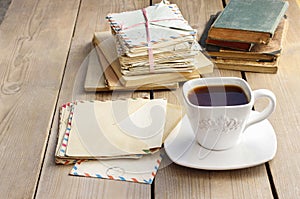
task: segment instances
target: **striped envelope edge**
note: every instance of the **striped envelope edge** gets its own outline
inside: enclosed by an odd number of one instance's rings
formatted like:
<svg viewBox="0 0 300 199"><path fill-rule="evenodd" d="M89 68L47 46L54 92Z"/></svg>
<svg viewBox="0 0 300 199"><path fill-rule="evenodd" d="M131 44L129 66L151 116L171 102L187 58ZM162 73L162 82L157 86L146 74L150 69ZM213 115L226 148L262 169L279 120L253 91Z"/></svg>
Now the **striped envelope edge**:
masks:
<svg viewBox="0 0 300 199"><path fill-rule="evenodd" d="M157 152L153 154L145 155L139 159L125 159L103 160L79 161L76 163L70 173L70 175L78 176L91 177L102 179L106 179L124 181L134 182L139 183L152 184L154 178L157 172L162 159L160 152Z"/></svg>
<svg viewBox="0 0 300 199"><path fill-rule="evenodd" d="M76 163L77 159L69 159L69 158L65 156L66 147L67 147L70 130L70 128L72 117L73 112L71 110L75 102L70 102L65 104L64 104L60 107L59 114L59 125L58 132L57 145L55 155L55 162L56 164L60 164L67 165Z"/></svg>

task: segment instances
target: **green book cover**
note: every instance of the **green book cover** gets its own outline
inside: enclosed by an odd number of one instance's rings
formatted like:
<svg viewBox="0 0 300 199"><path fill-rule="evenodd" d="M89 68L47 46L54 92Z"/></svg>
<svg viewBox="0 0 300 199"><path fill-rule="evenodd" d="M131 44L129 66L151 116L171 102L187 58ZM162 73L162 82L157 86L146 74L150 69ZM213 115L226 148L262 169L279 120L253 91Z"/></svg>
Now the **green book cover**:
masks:
<svg viewBox="0 0 300 199"><path fill-rule="evenodd" d="M259 32L264 32L269 33L273 35L281 19L284 15L289 5L287 1L277 0L231 0L217 19L212 27L218 28L222 28L242 30L252 31Z"/></svg>

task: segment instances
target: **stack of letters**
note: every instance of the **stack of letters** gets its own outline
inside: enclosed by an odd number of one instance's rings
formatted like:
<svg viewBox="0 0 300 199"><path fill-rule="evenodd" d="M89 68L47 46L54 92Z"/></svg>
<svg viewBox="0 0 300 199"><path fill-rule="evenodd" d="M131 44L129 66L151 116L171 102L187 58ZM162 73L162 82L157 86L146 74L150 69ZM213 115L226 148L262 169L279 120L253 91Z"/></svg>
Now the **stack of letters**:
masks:
<svg viewBox="0 0 300 199"><path fill-rule="evenodd" d="M112 35L114 36L113 41L109 42L110 36L104 37L103 33L95 33L94 42L95 45L108 61L119 80L125 87L139 86L150 87L158 84L162 85L179 82L199 77L202 74L212 72L213 68L212 62L201 53L201 47L195 40L196 33L184 18L176 5L163 2L162 3L138 10L107 15L107 19L110 23ZM115 49L112 49L113 45Z"/></svg>
<svg viewBox="0 0 300 199"><path fill-rule="evenodd" d="M126 99L128 100L98 101L80 101L64 104L60 110L60 115L58 139L55 158L57 164L72 164L76 163L71 172L71 175L101 178L146 183L151 183L156 173L162 158L159 150L167 136L180 120L182 113L180 108L174 105L168 104L165 99L157 99L153 100L145 99Z"/></svg>

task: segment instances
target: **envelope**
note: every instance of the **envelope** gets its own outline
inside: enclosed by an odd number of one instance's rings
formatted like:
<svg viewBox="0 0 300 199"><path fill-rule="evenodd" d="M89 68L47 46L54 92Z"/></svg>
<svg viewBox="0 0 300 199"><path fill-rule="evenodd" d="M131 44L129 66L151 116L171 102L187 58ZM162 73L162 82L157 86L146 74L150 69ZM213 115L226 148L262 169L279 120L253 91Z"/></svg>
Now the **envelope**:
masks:
<svg viewBox="0 0 300 199"><path fill-rule="evenodd" d="M68 145L70 132L71 130L71 125L74 107L75 105L76 107L77 102L71 102L64 104L60 107L59 116L59 128L58 133L57 144L55 154L55 160L56 164L65 164L63 165L74 164L80 158L78 157L71 158L66 155L66 150ZM128 156L124 156L118 157L119 156L109 157L102 157L102 159L119 158L139 158L142 156L136 155L126 155ZM85 101L81 101L82 104Z"/></svg>
<svg viewBox="0 0 300 199"><path fill-rule="evenodd" d="M126 45L130 48L135 47L133 48L139 47L146 48L148 32L147 34L147 28L148 26L149 35L151 35L151 41L153 44L153 48L160 47L159 42L164 42L168 40L172 41L173 39L185 37L192 39L196 32L187 22L183 17L179 9L176 4L167 4L163 2L158 4L144 8L143 10L137 10L126 12L109 14L107 18L114 32L116 32L119 38L120 45L125 47ZM146 14L149 24L146 28L146 18L145 16Z"/></svg>
<svg viewBox="0 0 300 199"><path fill-rule="evenodd" d="M65 155L68 142L69 134L70 130L70 126L67 125L70 124L72 118L72 114L70 118L71 110L73 107L74 103L70 102L70 103L63 104L60 108L59 113L59 126L58 131L57 144L55 154L55 160L56 164L62 164L66 165L71 164L73 164L78 160L70 158Z"/></svg>
<svg viewBox="0 0 300 199"><path fill-rule="evenodd" d="M71 128L68 140L68 146L66 150L66 155L70 157L83 158L97 158L119 156L151 153L151 149L156 149L161 147L166 115L166 109L167 101L163 99L148 100L144 99L128 99L129 100L101 101L94 101L78 102L76 106L74 106L74 112L71 124Z"/></svg>
<svg viewBox="0 0 300 199"><path fill-rule="evenodd" d="M107 179L124 181L144 183L148 184L152 184L154 178L156 174L162 159L159 152L158 153L145 155L139 159L128 159L106 160L98 160L82 161L78 161L74 166L69 175L79 176L100 178L101 179Z"/></svg>

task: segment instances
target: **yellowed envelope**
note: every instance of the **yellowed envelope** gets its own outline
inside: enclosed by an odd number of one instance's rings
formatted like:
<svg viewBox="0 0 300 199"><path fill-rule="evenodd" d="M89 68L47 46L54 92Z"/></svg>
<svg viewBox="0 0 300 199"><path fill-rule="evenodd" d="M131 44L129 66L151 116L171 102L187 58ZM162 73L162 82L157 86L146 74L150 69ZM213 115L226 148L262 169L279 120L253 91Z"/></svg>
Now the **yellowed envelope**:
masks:
<svg viewBox="0 0 300 199"><path fill-rule="evenodd" d="M97 158L138 154L146 154L150 152L149 150L161 147L166 115L166 100L162 99L149 100L143 99L134 100L133 98L128 100L122 100L110 101L78 102L76 106L74 106L74 111L69 138L66 151L66 155L70 157L75 157L88 158L93 157Z"/></svg>
<svg viewBox="0 0 300 199"><path fill-rule="evenodd" d="M150 184L152 183L155 176L159 167L161 160L162 159L159 152L158 153L145 155L139 159L127 159L105 160L95 160L85 161L81 162L81 161L77 162L69 174L77 176L93 177L103 179L107 179L124 181L135 182Z"/></svg>
<svg viewBox="0 0 300 199"><path fill-rule="evenodd" d="M73 102L64 104L60 107L59 120L59 126L57 138L57 144L55 154L55 162L58 164L65 164L63 165L74 164L78 159L78 157L71 158L71 157L66 156L66 151L68 144L69 136L71 128L71 124L74 106L76 106L77 102ZM142 157L139 155L127 155L125 156L119 156L121 157L115 156L112 158L116 159L117 158L134 158L136 159ZM110 159L113 157L102 157L101 159Z"/></svg>

